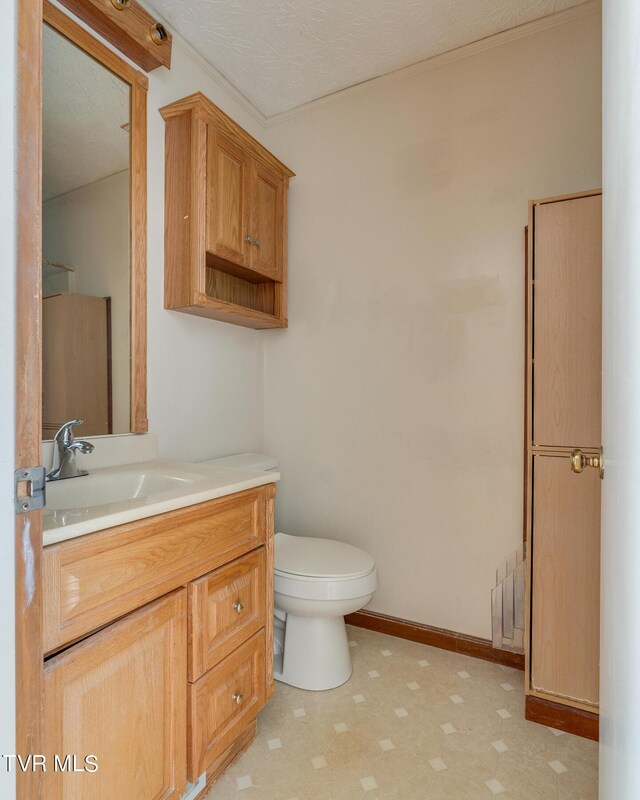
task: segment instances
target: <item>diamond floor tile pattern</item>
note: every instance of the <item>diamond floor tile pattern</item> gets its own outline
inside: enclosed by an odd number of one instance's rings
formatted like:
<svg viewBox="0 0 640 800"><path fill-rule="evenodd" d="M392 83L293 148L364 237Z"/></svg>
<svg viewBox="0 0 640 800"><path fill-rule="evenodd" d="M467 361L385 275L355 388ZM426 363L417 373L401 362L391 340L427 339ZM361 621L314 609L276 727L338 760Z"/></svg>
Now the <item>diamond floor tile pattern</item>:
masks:
<svg viewBox="0 0 640 800"><path fill-rule="evenodd" d="M258 736L246 752L209 791L205 800L493 800L598 800L598 744L524 720L523 674L516 670L358 628L348 627L354 673L346 684L328 692L307 692L278 683L275 696L258 718Z"/></svg>

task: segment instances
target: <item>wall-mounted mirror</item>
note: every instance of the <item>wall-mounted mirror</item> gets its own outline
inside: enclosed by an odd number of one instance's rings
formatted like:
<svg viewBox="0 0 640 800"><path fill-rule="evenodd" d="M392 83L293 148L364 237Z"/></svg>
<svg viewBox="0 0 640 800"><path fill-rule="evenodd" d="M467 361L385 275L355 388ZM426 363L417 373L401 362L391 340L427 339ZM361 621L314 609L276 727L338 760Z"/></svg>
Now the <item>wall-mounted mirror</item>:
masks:
<svg viewBox="0 0 640 800"><path fill-rule="evenodd" d="M146 135L146 79L59 10L45 2L43 35L42 252L43 439L51 438L66 420L83 418L82 437L146 431L146 317L145 313Z"/></svg>

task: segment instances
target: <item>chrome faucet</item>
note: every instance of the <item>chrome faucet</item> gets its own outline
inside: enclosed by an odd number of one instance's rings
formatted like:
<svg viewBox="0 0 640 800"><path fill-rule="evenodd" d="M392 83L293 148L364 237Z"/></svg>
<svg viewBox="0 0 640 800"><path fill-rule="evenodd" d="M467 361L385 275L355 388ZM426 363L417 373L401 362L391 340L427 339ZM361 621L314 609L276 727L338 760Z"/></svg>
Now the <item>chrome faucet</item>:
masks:
<svg viewBox="0 0 640 800"><path fill-rule="evenodd" d="M62 425L55 435L53 441L54 449L52 469L46 476L47 481L60 480L88 475L88 471L78 469L76 461L76 452L87 454L93 452L94 446L88 442L81 440L74 440L73 426L83 424L83 419L73 419Z"/></svg>

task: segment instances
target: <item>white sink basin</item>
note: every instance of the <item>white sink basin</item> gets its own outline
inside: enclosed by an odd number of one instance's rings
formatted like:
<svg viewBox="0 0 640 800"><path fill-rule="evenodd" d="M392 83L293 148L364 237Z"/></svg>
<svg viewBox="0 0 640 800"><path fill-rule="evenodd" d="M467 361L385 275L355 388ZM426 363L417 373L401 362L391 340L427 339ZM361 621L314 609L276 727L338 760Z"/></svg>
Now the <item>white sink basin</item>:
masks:
<svg viewBox="0 0 640 800"><path fill-rule="evenodd" d="M91 474L78 478L49 482L47 486L47 510L54 511L83 508L134 500L192 485L205 476L201 473L172 472L167 470L149 468L140 471L130 468L125 468L120 471L98 470Z"/></svg>
<svg viewBox="0 0 640 800"><path fill-rule="evenodd" d="M165 461L155 461L138 464L93 470L88 476L49 482L46 486L46 504L44 514L44 544L48 545L106 528L184 507L275 481L280 477L279 473L227 468L205 464L193 464Z"/></svg>

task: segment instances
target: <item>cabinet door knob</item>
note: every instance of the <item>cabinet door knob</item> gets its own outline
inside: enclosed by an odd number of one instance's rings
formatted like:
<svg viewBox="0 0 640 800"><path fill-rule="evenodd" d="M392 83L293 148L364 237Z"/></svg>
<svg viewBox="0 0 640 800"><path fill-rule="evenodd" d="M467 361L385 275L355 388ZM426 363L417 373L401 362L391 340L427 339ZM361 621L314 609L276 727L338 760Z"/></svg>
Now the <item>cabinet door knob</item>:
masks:
<svg viewBox="0 0 640 800"><path fill-rule="evenodd" d="M250 244L250 245L254 243L254 241L250 235L248 235L245 237L245 241Z"/></svg>
<svg viewBox="0 0 640 800"><path fill-rule="evenodd" d="M261 240L257 239L254 242L254 243L256 247L260 247L261 242L259 241Z"/></svg>
<svg viewBox="0 0 640 800"><path fill-rule="evenodd" d="M232 695L232 699L235 704L239 705L243 702L244 698L243 694L239 692L237 692Z"/></svg>
<svg viewBox="0 0 640 800"><path fill-rule="evenodd" d="M571 468L574 473L581 473L585 467L593 467L599 470L600 477L602 478L604 474L604 461L602 448L600 448L600 453L596 456L587 456L579 449L573 450L571 454Z"/></svg>
<svg viewBox="0 0 640 800"><path fill-rule="evenodd" d="M233 604L233 608L239 615L244 609L244 604L239 600L238 600Z"/></svg>

